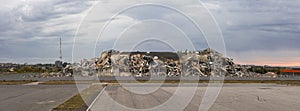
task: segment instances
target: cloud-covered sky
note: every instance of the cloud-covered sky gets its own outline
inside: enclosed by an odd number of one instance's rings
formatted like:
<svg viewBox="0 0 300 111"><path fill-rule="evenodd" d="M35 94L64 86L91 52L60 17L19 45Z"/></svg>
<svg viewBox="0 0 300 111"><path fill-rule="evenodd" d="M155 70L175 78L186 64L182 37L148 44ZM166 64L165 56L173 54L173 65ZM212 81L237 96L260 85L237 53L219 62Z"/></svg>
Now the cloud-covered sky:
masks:
<svg viewBox="0 0 300 111"><path fill-rule="evenodd" d="M76 49L74 57L83 58L88 58L99 55L102 50L109 49L113 47L121 50L130 50L128 49L141 50L161 51L168 50L180 50L189 49L189 45L172 46L172 44L187 44L191 43L195 46L195 50L201 50L208 47L205 37L188 19L175 11L154 5L146 6L139 8L132 8L120 13L112 19L112 16L121 11L121 7L130 3L124 0L111 0L109 1L103 0L10 0L4 1L0 4L0 62L34 63L43 62L53 62L58 59L59 53L59 37L62 37L63 45L63 57L65 61L71 61L73 44L75 42L75 48L83 48L81 49ZM227 51L227 56L233 58L236 62L244 64L267 64L271 65L300 66L300 20L300 0L201 0L201 3L196 0L177 1L169 0L150 0L146 1L134 0L136 4L148 3L171 4L177 8L195 15L201 16L201 10L193 10L204 5L209 11L222 31ZM110 19L111 22L101 34L100 39L96 39L103 27ZM133 46L143 46L141 47L131 47ZM185 41L187 36L189 40ZM166 42L172 42L171 45Z"/></svg>

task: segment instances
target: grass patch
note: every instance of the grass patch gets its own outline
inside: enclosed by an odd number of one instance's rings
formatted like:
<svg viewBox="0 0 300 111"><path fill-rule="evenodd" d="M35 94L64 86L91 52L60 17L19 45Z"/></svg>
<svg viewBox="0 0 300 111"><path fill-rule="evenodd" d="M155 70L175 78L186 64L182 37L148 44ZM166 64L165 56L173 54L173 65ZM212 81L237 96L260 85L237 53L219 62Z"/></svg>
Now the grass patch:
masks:
<svg viewBox="0 0 300 111"><path fill-rule="evenodd" d="M14 85L27 84L33 82L38 82L35 80L1 80L0 83L0 85Z"/></svg>
<svg viewBox="0 0 300 111"><path fill-rule="evenodd" d="M74 81L58 80L50 80L52 81L48 81L40 83L38 84L45 85L54 85L67 84L76 84L76 82Z"/></svg>
<svg viewBox="0 0 300 111"><path fill-rule="evenodd" d="M297 86L300 86L300 80L227 80L223 82L226 83L263 83L270 84L268 83L272 84L276 84L287 85Z"/></svg>
<svg viewBox="0 0 300 111"><path fill-rule="evenodd" d="M103 86L99 84L97 85L92 85L88 88L84 90L78 94L75 95L63 103L59 105L55 108L53 108L53 111L68 110L73 110L78 109L84 107L86 107L85 101L87 101L92 100L95 95L96 95L98 91L99 92L102 87Z"/></svg>
<svg viewBox="0 0 300 111"><path fill-rule="evenodd" d="M100 82L113 83L144 83L175 83L204 83L215 82L232 83L257 83L274 84L289 85L296 86L300 86L300 80L226 80L222 81L214 80L211 81L207 80L198 80L200 81L194 80L185 80L181 81L175 80L165 80L167 81L161 80L154 80L150 81L144 80L136 80L138 81L130 80L125 80L119 81L115 80L112 80L108 81L102 81Z"/></svg>
<svg viewBox="0 0 300 111"><path fill-rule="evenodd" d="M215 82L232 83L255 83L276 84L289 85L296 86L300 86L300 80L226 80L222 81L216 80L208 81L210 80L181 80L183 81L175 80L150 80L152 81L144 80L119 80L121 81L115 80L102 80L98 81L94 80L93 81L85 80L78 81L70 80L52 80L54 81L49 81L41 83L38 84L47 85L58 85L77 84L83 84L100 83L108 83L112 84L125 83L175 83L173 84L178 83L204 83ZM36 81L31 81L34 82Z"/></svg>
<svg viewBox="0 0 300 111"><path fill-rule="evenodd" d="M280 81L276 83L278 84L287 85L296 86L300 86L300 81L298 80L291 80L289 81Z"/></svg>
<svg viewBox="0 0 300 111"><path fill-rule="evenodd" d="M13 75L22 75L26 74L27 75L32 75L39 74L41 73L30 72L26 73L22 72L18 73L19 72L2 72L1 74L0 72L0 76Z"/></svg>
<svg viewBox="0 0 300 111"><path fill-rule="evenodd" d="M53 111L58 110L70 110L79 108L84 105L84 101L80 95L81 94L77 94L71 98L58 106L52 110L55 110Z"/></svg>
<svg viewBox="0 0 300 111"><path fill-rule="evenodd" d="M61 85L76 84L76 83L79 84L88 84L95 83L99 83L99 81L95 81L81 80L77 81L71 80L50 80L52 81L48 81L41 83L38 84L45 85Z"/></svg>

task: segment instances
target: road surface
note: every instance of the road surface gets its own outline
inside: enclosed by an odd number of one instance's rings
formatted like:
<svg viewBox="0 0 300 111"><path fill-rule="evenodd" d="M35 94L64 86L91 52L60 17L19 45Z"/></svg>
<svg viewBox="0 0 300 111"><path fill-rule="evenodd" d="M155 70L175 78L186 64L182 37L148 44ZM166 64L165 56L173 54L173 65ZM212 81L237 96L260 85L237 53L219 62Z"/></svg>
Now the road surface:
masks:
<svg viewBox="0 0 300 111"><path fill-rule="evenodd" d="M273 84L225 84L222 89L218 97L212 106L208 111L288 111L299 111L300 107L300 86L288 86ZM116 110L129 111L135 109L145 109L158 110L156 109L150 109L161 105L168 101L171 97L175 96L179 98L182 97L183 93L179 95L174 94L177 88L175 84L175 87L169 86L164 86L153 92L149 94L137 94L129 91L124 88L117 86L107 86L104 93L98 98L90 110L95 111L112 111ZM197 89L195 95L190 102L186 107L180 107L185 103L179 103L180 99L176 102L174 102L166 106L164 110L170 110L170 109L190 111L198 111L204 94L206 90L206 85L201 84ZM147 87L142 87L133 85L132 87L137 87L144 88L145 91L151 89L147 89ZM185 87L187 91L184 93L189 93L188 91L190 87ZM180 98L184 101L184 97Z"/></svg>
<svg viewBox="0 0 300 111"><path fill-rule="evenodd" d="M3 111L50 111L50 110L66 100L70 98L74 95L78 93L78 88L74 85L0 85L0 110Z"/></svg>

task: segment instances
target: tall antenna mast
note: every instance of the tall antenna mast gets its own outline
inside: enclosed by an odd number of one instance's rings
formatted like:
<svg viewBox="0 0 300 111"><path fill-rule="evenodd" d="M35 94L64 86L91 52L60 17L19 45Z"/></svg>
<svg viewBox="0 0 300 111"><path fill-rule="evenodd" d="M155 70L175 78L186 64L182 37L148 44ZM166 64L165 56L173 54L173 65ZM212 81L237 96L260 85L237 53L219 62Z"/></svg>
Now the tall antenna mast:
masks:
<svg viewBox="0 0 300 111"><path fill-rule="evenodd" d="M59 58L62 63L62 44L61 39L62 37L60 35L60 54Z"/></svg>

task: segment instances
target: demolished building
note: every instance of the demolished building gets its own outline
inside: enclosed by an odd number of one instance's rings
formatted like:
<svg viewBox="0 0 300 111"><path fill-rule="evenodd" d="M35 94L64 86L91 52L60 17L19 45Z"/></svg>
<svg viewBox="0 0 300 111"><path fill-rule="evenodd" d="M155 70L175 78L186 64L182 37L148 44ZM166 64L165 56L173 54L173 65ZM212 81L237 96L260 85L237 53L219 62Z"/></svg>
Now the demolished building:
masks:
<svg viewBox="0 0 300 111"><path fill-rule="evenodd" d="M136 77L153 76L206 76L229 76L231 77L236 76L240 77L247 76L248 72L247 68L240 65L235 64L232 59L225 57L221 54L211 49L206 49L202 51L193 51L171 52L123 52L112 50L104 51L99 58L94 58L94 64L91 64L97 72L98 76L132 76Z"/></svg>

